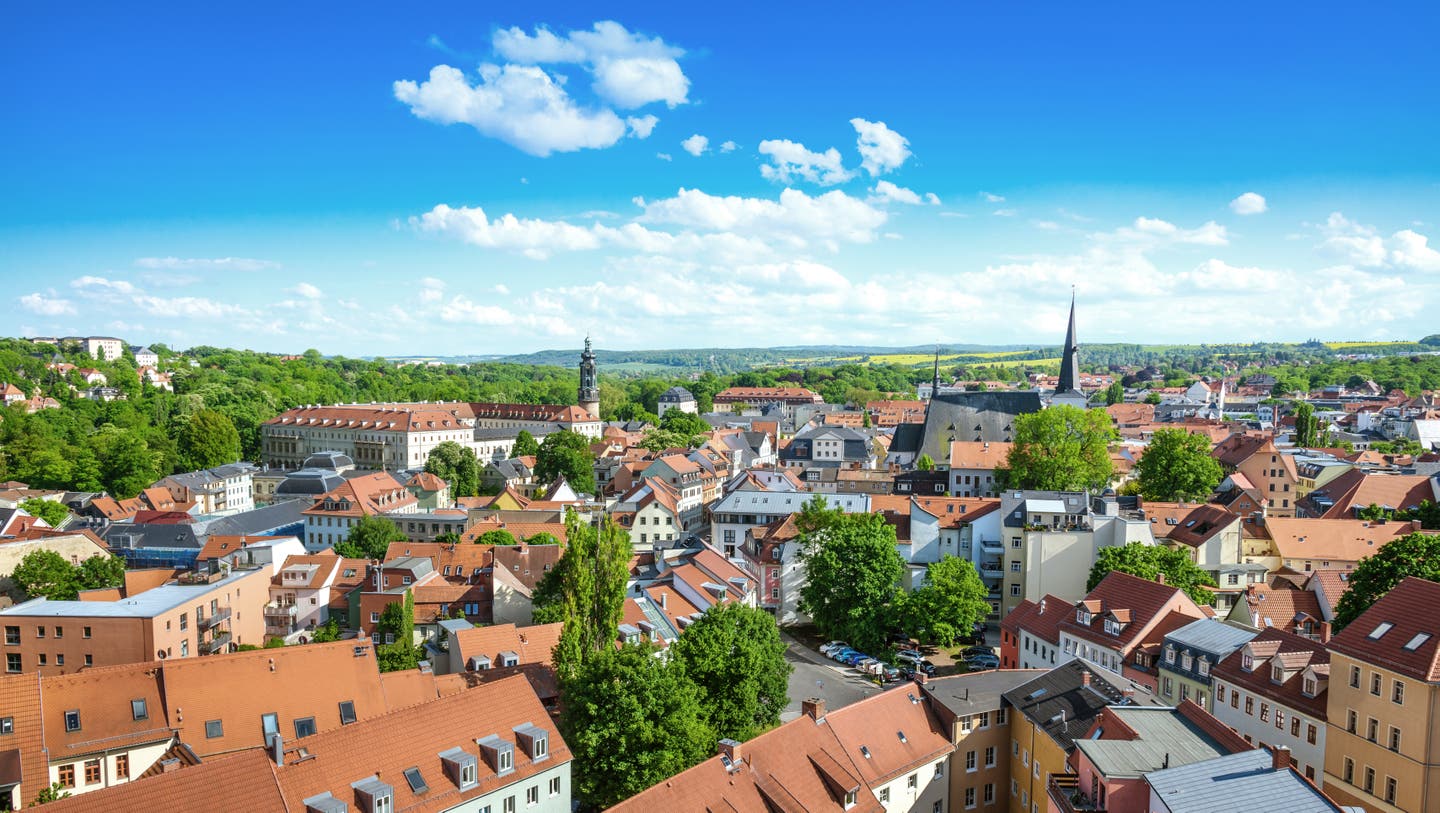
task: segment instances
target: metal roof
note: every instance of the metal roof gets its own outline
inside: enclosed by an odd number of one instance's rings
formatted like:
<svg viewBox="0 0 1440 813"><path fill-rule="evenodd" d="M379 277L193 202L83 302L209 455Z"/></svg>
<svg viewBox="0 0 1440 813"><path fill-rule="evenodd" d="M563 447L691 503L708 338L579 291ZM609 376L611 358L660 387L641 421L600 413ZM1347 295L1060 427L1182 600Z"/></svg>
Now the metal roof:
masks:
<svg viewBox="0 0 1440 813"><path fill-rule="evenodd" d="M1169 813L1249 813L1253 811L1285 811L1289 813L1334 813L1343 809L1330 801L1315 787L1290 770L1274 770L1270 751L1256 749L1150 773L1146 778L1154 793L1164 804Z"/></svg>
<svg viewBox="0 0 1440 813"><path fill-rule="evenodd" d="M1205 618L1195 621L1177 629L1165 636L1165 641L1219 655L1222 657L1238 649L1257 635L1256 631L1235 627L1217 620Z"/></svg>
<svg viewBox="0 0 1440 813"><path fill-rule="evenodd" d="M1074 743L1107 779L1136 778L1165 767L1185 765L1212 759L1225 754L1226 750L1212 737L1171 707L1112 707L1109 712L1136 733L1133 739L1077 739Z"/></svg>

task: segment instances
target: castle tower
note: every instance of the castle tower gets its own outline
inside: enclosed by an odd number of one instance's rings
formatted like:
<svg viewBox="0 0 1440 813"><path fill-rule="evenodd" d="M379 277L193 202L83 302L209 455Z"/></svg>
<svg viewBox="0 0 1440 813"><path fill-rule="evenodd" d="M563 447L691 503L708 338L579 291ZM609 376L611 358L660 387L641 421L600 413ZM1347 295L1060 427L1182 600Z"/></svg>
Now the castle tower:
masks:
<svg viewBox="0 0 1440 813"><path fill-rule="evenodd" d="M600 420L600 403L597 373L595 359L591 344L591 340L587 335L579 367L580 379L577 402L579 406L585 409L593 419Z"/></svg>

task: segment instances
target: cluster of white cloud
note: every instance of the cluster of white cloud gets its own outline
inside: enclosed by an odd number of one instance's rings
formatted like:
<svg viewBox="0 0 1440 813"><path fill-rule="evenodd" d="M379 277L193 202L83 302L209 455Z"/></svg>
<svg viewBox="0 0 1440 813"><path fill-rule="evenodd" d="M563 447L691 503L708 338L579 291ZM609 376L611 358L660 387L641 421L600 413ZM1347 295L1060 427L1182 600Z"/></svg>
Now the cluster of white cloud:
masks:
<svg viewBox="0 0 1440 813"><path fill-rule="evenodd" d="M1229 204L1230 208L1234 213L1244 216L1264 213L1268 208L1266 198L1254 192L1245 192L1234 199Z"/></svg>
<svg viewBox="0 0 1440 813"><path fill-rule="evenodd" d="M705 136L698 134L694 134L681 142L682 148L692 156L699 157L708 150L709 144L709 139Z"/></svg>
<svg viewBox="0 0 1440 813"><path fill-rule="evenodd" d="M901 187L889 181L881 179L877 182L872 192L872 200L877 200L883 202L895 202L913 205L940 205L940 199L933 193L927 193L923 196L907 188Z"/></svg>
<svg viewBox="0 0 1440 813"><path fill-rule="evenodd" d="M1392 268L1425 272L1440 272L1440 252L1428 245L1428 237L1407 228L1392 234L1388 240L1382 237L1374 227L1352 221L1339 212L1333 212L1319 228L1323 238L1319 246L1322 251L1344 262L1367 268Z"/></svg>
<svg viewBox="0 0 1440 813"><path fill-rule="evenodd" d="M769 163L761 165L761 174L766 179L785 184L803 181L823 186L835 185L849 181L855 174L844 167L841 155L837 149L832 147L821 153L809 150L803 144L785 139L761 140L758 149L759 153L769 159Z"/></svg>
<svg viewBox="0 0 1440 813"><path fill-rule="evenodd" d="M443 124L463 123L532 155L609 147L628 134L641 139L649 137L659 120L654 114L623 117L616 110L632 110L658 102L673 108L688 101L689 81L678 63L684 49L627 30L617 22L601 21L590 30L576 30L562 36L542 27L528 33L516 27L497 31L491 41L495 55L506 62L481 64L473 80L458 68L445 64L434 66L425 81L400 80L393 83L393 94L419 118ZM570 94L563 66L573 66L589 74L597 103L585 107Z"/></svg>
<svg viewBox="0 0 1440 813"><path fill-rule="evenodd" d="M277 262L260 259L231 257L215 258L180 258L172 257L142 257L134 260L134 265L139 268L157 270L185 270L194 271L207 270L230 271L243 271L247 272L277 269L281 267Z"/></svg>
<svg viewBox="0 0 1440 813"><path fill-rule="evenodd" d="M802 143L786 139L768 139L760 142L757 151L769 161L759 167L763 178L787 185L802 182L825 186L833 186L852 180L862 171L874 178L898 170L912 156L908 139L881 122L872 122L859 117L849 120L857 135L856 149L862 159L858 169L846 167L840 150L831 147L822 152L813 151ZM879 204L940 205L939 197L933 193L921 194L881 178L870 191L870 202Z"/></svg>

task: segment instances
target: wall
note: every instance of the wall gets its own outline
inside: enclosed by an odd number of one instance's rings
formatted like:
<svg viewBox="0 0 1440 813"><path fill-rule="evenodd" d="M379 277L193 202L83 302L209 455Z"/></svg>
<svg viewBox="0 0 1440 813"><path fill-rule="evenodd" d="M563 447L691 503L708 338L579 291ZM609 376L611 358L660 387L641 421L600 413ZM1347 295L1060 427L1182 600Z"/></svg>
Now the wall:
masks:
<svg viewBox="0 0 1440 813"><path fill-rule="evenodd" d="M1009 810L1013 813L1031 813L1031 805L1036 805L1040 811L1048 808L1047 780L1050 773L1067 773L1066 753L1049 735L1033 726L1027 717L1012 710L1010 714L1011 751L1009 775L1018 792L1009 798ZM1026 804L1021 806L1022 797Z"/></svg>
<svg viewBox="0 0 1440 813"><path fill-rule="evenodd" d="M889 802L882 802L887 813L909 813L913 811L932 811L936 802L940 802L944 811L954 808L954 800L946 804L949 793L949 785L943 774L937 775L937 765L942 772L951 769L947 764L951 759L948 755L942 759L919 766L887 783L872 785L871 789L878 798L888 798ZM916 777L916 787L911 789L908 782L911 776Z"/></svg>
<svg viewBox="0 0 1440 813"><path fill-rule="evenodd" d="M501 813L505 798L514 797L514 810L529 813L570 813L572 788L570 762L567 761L525 779L508 784L493 792L444 809L449 813L477 813L488 810L492 813ZM529 787L539 787L539 804L527 807L525 792ZM559 794L550 796L548 790L551 780L556 778L560 779ZM518 749L516 755L517 761L524 758Z"/></svg>
<svg viewBox="0 0 1440 813"><path fill-rule="evenodd" d="M1328 699L1324 782L1326 792L1342 804L1359 804L1369 811L1408 811L1435 810L1440 803L1440 766L1433 762L1440 751L1440 730L1436 730L1435 716L1440 704L1440 686L1428 685L1332 652ZM1382 802L1386 775L1398 780L1398 795L1395 807ZM1343 758L1348 756L1355 762L1354 786L1347 786L1342 777ZM1375 796L1363 793L1364 767L1375 768ZM1393 753L1387 749L1390 726L1401 729L1400 753ZM1404 705L1394 704L1391 699L1392 685L1397 678L1405 684ZM1366 741L1367 719L1372 717L1379 721L1377 744ZM1369 692L1371 677L1378 672L1383 680L1379 698ZM1354 709L1358 718L1356 734L1347 732L1347 710ZM1351 666L1361 667L1360 689L1350 688ZM1423 765L1426 759L1432 761L1430 768Z"/></svg>
<svg viewBox="0 0 1440 813"><path fill-rule="evenodd" d="M946 809L959 812L965 810L965 790L974 788L976 810L999 810L1005 806L1009 795L1010 761L1010 725L998 723L999 705L987 713L990 724L987 728L971 728L967 735L957 719L952 738L957 748L950 758L949 773L949 788L950 802ZM987 783L993 786L994 800L989 806L984 802L984 787ZM995 749L995 765L986 768L985 753L986 747ZM967 771L967 753L975 751L976 771ZM924 813L928 813L929 808L918 808Z"/></svg>
<svg viewBox="0 0 1440 813"><path fill-rule="evenodd" d="M67 789L72 796L99 790L134 780L159 760L170 747L172 740L167 736L160 742L128 747L117 752L91 753L79 758L67 758L49 763L49 776L52 784L59 781L59 770L62 765L73 765L75 772L75 786ZM101 781L93 784L85 784L84 763L92 759L101 759ZM116 763L121 754L129 757L128 778L118 777Z"/></svg>
<svg viewBox="0 0 1440 813"><path fill-rule="evenodd" d="M1216 701L1210 710L1215 717L1257 746L1262 743L1272 746L1281 745L1289 747L1298 771L1305 775L1307 767L1314 771L1313 781L1318 785L1324 785L1325 746L1327 738L1326 721L1275 702L1222 679L1216 678L1213 683ZM1274 716L1277 707L1285 714L1284 729L1276 729ZM1266 723L1260 720L1261 702L1270 704L1270 719ZM1290 736L1291 721L1298 718L1300 722L1299 736ZM1309 725L1316 726L1316 742L1312 745L1307 742ZM1252 698L1253 714L1246 714L1246 698ZM1222 686L1225 697L1224 702L1219 702ZM1290 680L1301 680L1301 675L1295 675Z"/></svg>

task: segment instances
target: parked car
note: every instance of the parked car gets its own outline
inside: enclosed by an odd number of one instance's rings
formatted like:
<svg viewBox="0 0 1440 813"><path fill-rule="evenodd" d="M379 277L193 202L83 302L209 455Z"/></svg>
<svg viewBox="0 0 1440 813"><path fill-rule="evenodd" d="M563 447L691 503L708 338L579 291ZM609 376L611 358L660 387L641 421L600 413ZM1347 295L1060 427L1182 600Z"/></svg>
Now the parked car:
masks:
<svg viewBox="0 0 1440 813"><path fill-rule="evenodd" d="M848 655L858 651L846 646L844 646L839 648L833 649L828 653L831 658L838 661L842 660Z"/></svg>
<svg viewBox="0 0 1440 813"><path fill-rule="evenodd" d="M988 655L976 655L963 661L969 670L976 671L999 668L1000 663L999 658L992 654Z"/></svg>
<svg viewBox="0 0 1440 813"><path fill-rule="evenodd" d="M884 682L897 682L902 679L902 674L901 670L894 666L888 665L884 665L881 670L881 677Z"/></svg>
<svg viewBox="0 0 1440 813"><path fill-rule="evenodd" d="M994 650L988 646L971 646L962 651L962 659L966 660L978 655L991 656L995 655Z"/></svg>
<svg viewBox="0 0 1440 813"><path fill-rule="evenodd" d="M912 649L898 651L895 656L897 661L917 662L924 659L924 654Z"/></svg>
<svg viewBox="0 0 1440 813"><path fill-rule="evenodd" d="M855 652L848 655L843 659L843 662L850 666L854 666L864 660L868 659L868 656L863 653Z"/></svg>
<svg viewBox="0 0 1440 813"><path fill-rule="evenodd" d="M819 652L828 655L838 649L849 648L847 643L840 641L832 641L819 646Z"/></svg>
<svg viewBox="0 0 1440 813"><path fill-rule="evenodd" d="M922 673L928 676L933 676L936 670L934 665L928 660L923 659L917 662L903 661L896 667L904 679L911 679L918 673Z"/></svg>

